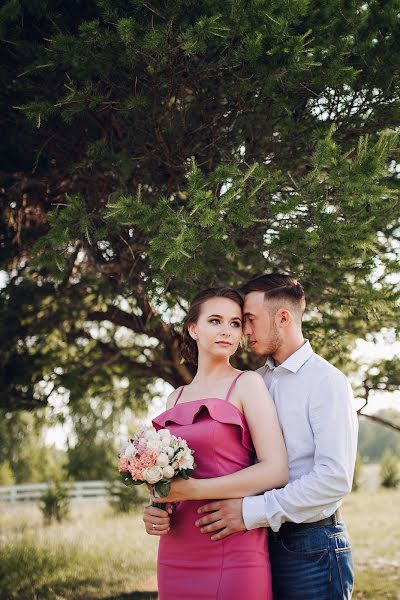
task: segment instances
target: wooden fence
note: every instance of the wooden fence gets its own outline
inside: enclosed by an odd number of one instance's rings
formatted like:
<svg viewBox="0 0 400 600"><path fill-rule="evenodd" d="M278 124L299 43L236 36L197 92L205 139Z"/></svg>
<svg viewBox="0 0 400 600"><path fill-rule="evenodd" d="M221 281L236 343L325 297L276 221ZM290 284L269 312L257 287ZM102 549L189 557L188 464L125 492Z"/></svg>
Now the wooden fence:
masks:
<svg viewBox="0 0 400 600"><path fill-rule="evenodd" d="M10 486L0 486L0 502L38 501L44 492L51 484L49 483L37 483L35 484L25 484ZM70 498L78 500L106 498L110 496L110 482L102 481L83 481L79 482L69 482L64 484L68 491Z"/></svg>

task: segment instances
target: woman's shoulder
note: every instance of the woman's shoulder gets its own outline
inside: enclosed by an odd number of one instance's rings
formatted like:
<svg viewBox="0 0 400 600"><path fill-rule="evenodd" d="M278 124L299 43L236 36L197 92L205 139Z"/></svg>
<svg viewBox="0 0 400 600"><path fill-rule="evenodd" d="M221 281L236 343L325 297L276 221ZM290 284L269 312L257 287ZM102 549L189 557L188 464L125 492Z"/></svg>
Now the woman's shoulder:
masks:
<svg viewBox="0 0 400 600"><path fill-rule="evenodd" d="M263 378L260 374L254 371L245 371L239 378L237 382L237 393L242 402L247 401L256 397L264 397L269 394Z"/></svg>
<svg viewBox="0 0 400 600"><path fill-rule="evenodd" d="M169 395L166 402L166 410L167 410L173 407L179 395L181 388L182 387L177 387L179 388L174 389Z"/></svg>
<svg viewBox="0 0 400 600"><path fill-rule="evenodd" d="M241 376L239 377L238 382L241 386L246 385L260 385L261 383L265 385L264 382L263 378L260 374L255 371L243 371Z"/></svg>

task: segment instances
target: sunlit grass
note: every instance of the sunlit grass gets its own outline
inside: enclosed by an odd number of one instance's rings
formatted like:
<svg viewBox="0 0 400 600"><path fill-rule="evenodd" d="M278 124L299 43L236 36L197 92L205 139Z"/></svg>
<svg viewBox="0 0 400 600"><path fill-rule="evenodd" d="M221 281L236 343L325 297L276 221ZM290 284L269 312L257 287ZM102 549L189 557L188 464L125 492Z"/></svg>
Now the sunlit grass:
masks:
<svg viewBox="0 0 400 600"><path fill-rule="evenodd" d="M155 574L157 539L145 534L140 512L129 515L117 515L105 504L87 501L73 506L69 521L45 527L39 509L33 505L0 505L0 596L1 600L132 600L143 598L156 598L156 581ZM367 469L368 480L360 491L352 494L345 500L343 510L352 540L356 573L356 588L354 597L358 599L400 599L400 520L398 513L400 502L400 490L377 489L370 476L374 472Z"/></svg>
<svg viewBox="0 0 400 600"><path fill-rule="evenodd" d="M352 542L356 576L355 598L368 598L372 600L377 600L382 598L400 599L400 519L399 515L400 497L400 490L379 490L363 491L352 493L344 502L344 512Z"/></svg>
<svg viewBox="0 0 400 600"><path fill-rule="evenodd" d="M106 506L95 503L82 503L71 510L71 520L44 528L39 510L34 506L18 506L1 510L0 525L1 536L0 583L0 598L33 600L40 599L80 599L116 597L120 594L149 589L156 590L155 568L157 540L145 534L140 514L116 515Z"/></svg>

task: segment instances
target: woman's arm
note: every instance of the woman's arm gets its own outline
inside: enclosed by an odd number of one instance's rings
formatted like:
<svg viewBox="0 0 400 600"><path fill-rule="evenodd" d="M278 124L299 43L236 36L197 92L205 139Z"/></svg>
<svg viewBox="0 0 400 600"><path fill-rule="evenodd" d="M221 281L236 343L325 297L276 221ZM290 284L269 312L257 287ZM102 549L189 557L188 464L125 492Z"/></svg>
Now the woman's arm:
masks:
<svg viewBox="0 0 400 600"><path fill-rule="evenodd" d="M236 405L241 407L246 418L255 450L257 455L258 463L229 475L208 479L173 480L170 495L164 500L169 501L236 498L258 494L270 489L282 487L288 482L288 467L286 450L274 403L261 376L253 371L241 376L236 385L234 396Z"/></svg>

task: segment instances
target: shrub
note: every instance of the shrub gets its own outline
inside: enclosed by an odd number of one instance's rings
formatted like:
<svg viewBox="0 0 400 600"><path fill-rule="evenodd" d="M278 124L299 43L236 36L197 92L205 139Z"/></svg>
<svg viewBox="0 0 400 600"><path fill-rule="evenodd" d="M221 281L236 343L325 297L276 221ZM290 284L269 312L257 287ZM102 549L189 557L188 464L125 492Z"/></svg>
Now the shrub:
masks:
<svg viewBox="0 0 400 600"><path fill-rule="evenodd" d="M380 482L383 487L392 488L396 488L400 481L399 467L398 463L398 459L389 449L385 453L381 462L380 477Z"/></svg>
<svg viewBox="0 0 400 600"><path fill-rule="evenodd" d="M42 495L40 499L40 508L43 514L44 518L46 524L50 524L54 519L58 522L60 522L68 516L70 500L67 487L60 483L52 482Z"/></svg>
<svg viewBox="0 0 400 600"><path fill-rule="evenodd" d="M0 463L0 485L5 486L11 486L15 484L15 479L10 464L8 460L3 461L5 462Z"/></svg>

